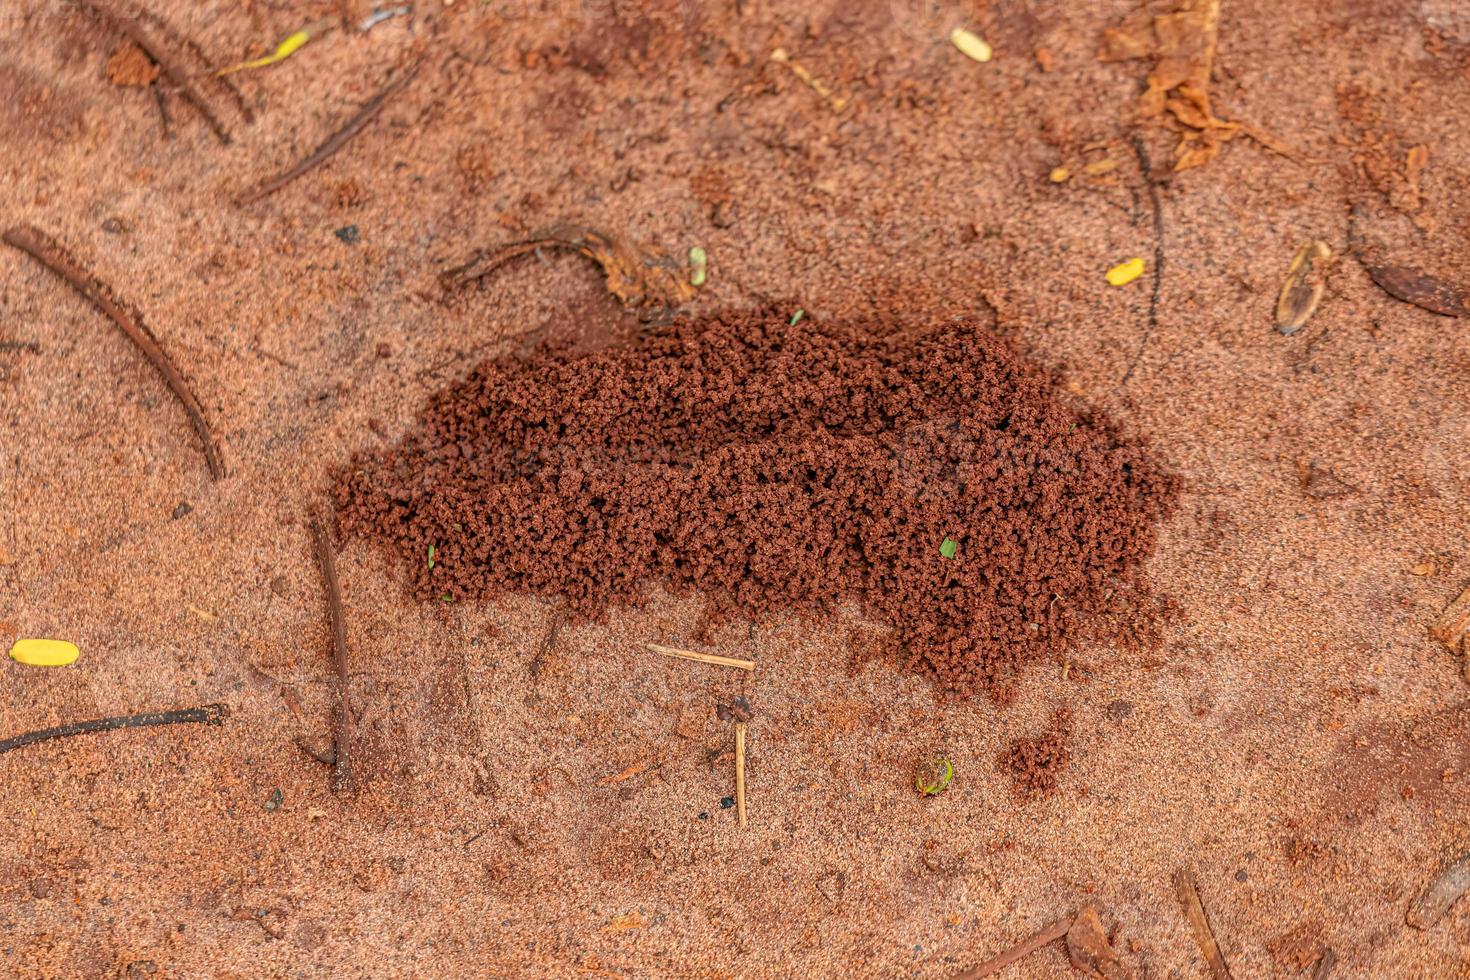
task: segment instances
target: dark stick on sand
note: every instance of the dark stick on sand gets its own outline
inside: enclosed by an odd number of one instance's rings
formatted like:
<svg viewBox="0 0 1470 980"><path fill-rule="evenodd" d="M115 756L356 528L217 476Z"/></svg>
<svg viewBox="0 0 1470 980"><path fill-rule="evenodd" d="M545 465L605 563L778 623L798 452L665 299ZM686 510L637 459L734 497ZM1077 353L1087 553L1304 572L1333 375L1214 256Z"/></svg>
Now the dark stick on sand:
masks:
<svg viewBox="0 0 1470 980"><path fill-rule="evenodd" d="M5 230L0 240L27 253L64 280L118 326L156 368L185 410L202 443L207 464L213 479L220 480L226 472L203 410L186 381L137 313L127 309L114 298L111 290L85 270L52 238L33 226L19 225Z"/></svg>
<svg viewBox="0 0 1470 980"><path fill-rule="evenodd" d="M334 554L329 536L319 521L312 519L311 531L326 587L329 613L333 637L333 653L339 688L339 701L336 722L335 751L333 757L333 791L351 791L352 773L349 756L349 746L351 734L351 717L345 624Z"/></svg>
<svg viewBox="0 0 1470 980"><path fill-rule="evenodd" d="M186 723L221 725L227 711L222 704L210 704L203 707L105 718L70 724L31 732L0 741L0 754L41 742L78 735L127 728L150 727Z"/></svg>
<svg viewBox="0 0 1470 980"><path fill-rule="evenodd" d="M391 98L415 76L420 62L414 62L370 100L340 129L322 143L316 150L287 170L265 181L237 198L237 203L242 205L252 203L271 194L320 165L339 150L371 122Z"/></svg>

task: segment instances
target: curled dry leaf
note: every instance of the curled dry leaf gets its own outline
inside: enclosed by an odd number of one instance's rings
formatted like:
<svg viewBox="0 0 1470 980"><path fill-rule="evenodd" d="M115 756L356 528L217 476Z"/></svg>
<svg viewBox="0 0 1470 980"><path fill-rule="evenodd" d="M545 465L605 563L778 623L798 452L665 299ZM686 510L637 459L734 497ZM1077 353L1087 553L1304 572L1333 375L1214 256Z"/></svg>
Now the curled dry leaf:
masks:
<svg viewBox="0 0 1470 980"><path fill-rule="evenodd" d="M1319 239L1301 245L1290 266L1277 303L1275 316L1277 328L1282 334L1290 336L1299 330L1313 315L1325 290L1325 265L1332 256L1330 248Z"/></svg>
<svg viewBox="0 0 1470 980"><path fill-rule="evenodd" d="M462 286L487 275L514 258L545 248L574 250L596 261L603 270L607 289L627 306L671 307L680 305L693 297L696 288L690 284L686 267L657 248L635 246L614 235L581 226L561 225L542 232L529 239L511 243L477 254L464 264L441 274L441 282L446 288Z"/></svg>
<svg viewBox="0 0 1470 980"><path fill-rule="evenodd" d="M1364 259L1365 268L1375 283L1392 297L1434 313L1451 317L1470 317L1470 307L1465 296L1458 290L1446 283L1415 269L1402 266L1373 264Z"/></svg>
<svg viewBox="0 0 1470 980"><path fill-rule="evenodd" d="M1138 108L1142 117L1167 117L1180 133L1174 168L1175 172L1200 166L1215 158L1224 143L1243 133L1273 152L1300 160L1298 153L1254 128L1216 116L1210 103L1209 84L1218 35L1220 0L1182 0L1173 12L1154 16L1148 6L1141 7L1115 27L1104 31L1097 58L1105 62L1150 58L1156 59Z"/></svg>

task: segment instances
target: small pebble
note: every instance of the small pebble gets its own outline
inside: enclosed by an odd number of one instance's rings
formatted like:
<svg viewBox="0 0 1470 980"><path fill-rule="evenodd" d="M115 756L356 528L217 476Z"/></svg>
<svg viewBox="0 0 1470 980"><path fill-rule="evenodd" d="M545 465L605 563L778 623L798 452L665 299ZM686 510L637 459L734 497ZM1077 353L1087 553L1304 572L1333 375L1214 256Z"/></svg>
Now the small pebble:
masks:
<svg viewBox="0 0 1470 980"><path fill-rule="evenodd" d="M283 794L281 788L276 788L268 799L262 806L268 812L276 810L282 805L283 799Z"/></svg>
<svg viewBox="0 0 1470 980"><path fill-rule="evenodd" d="M335 235L343 242L349 244L354 244L359 241L360 235L358 227L355 224L346 226L336 230Z"/></svg>
<svg viewBox="0 0 1470 980"><path fill-rule="evenodd" d="M700 812L698 815L698 819L703 820L707 820L709 816L708 812Z"/></svg>
<svg viewBox="0 0 1470 980"><path fill-rule="evenodd" d="M1247 881L1248 877L1246 870L1242 868L1237 870L1235 873L1235 879L1239 882L1243 882Z"/></svg>
<svg viewBox="0 0 1470 980"><path fill-rule="evenodd" d="M735 800L733 796L728 796L721 799L720 804L723 809L729 809L735 805Z"/></svg>
<svg viewBox="0 0 1470 980"><path fill-rule="evenodd" d="M187 501L181 501L176 507L172 514L173 519L177 520L192 512L193 508Z"/></svg>

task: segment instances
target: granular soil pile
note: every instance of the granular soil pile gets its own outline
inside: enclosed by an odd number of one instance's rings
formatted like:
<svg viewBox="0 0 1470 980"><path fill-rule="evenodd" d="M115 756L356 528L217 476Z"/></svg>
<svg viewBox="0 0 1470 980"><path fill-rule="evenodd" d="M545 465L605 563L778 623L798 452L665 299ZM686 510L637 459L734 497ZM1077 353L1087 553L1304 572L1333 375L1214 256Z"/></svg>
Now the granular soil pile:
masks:
<svg viewBox="0 0 1470 980"><path fill-rule="evenodd" d="M357 458L336 478L333 494L343 533L376 541L401 557L420 601L471 601L513 592L562 597L571 613L592 618L617 603L636 603L652 581L711 597L716 615L825 614L848 602L890 627L885 650L957 693L1006 695L1022 663L1065 646L1075 619L1101 611L1115 591L1137 580L1138 563L1154 546L1154 524L1171 506L1175 486L1140 444L1125 440L1104 418L1077 416L1052 397L1047 379L1021 362L1007 344L976 323L951 321L927 330L823 324L769 310L722 315L652 329L623 346L588 352L560 342L488 362L432 398L416 429L391 451Z"/></svg>

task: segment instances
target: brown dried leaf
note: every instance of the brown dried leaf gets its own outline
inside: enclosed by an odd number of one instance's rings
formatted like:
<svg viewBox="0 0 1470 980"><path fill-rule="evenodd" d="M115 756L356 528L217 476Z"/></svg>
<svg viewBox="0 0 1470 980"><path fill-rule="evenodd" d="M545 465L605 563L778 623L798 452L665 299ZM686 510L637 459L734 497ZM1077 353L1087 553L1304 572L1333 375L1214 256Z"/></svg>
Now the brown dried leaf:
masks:
<svg viewBox="0 0 1470 980"><path fill-rule="evenodd" d="M512 259L545 248L573 249L596 261L602 268L607 289L627 306L662 307L678 306L692 298L696 290L689 282L687 269L657 248L635 246L614 235L579 226L558 226L527 239L477 254L467 263L441 274L441 283L447 287L462 286L488 274Z"/></svg>
<svg viewBox="0 0 1470 980"><path fill-rule="evenodd" d="M1290 336L1306 324L1315 311L1325 290L1325 265L1332 256L1330 247L1319 239L1302 244L1292 261L1277 302L1275 317L1277 328L1282 334Z"/></svg>
<svg viewBox="0 0 1470 980"><path fill-rule="evenodd" d="M1067 952L1073 967L1091 977L1097 977L1106 980L1124 980L1132 977L1132 972L1121 963L1108 941L1097 913L1091 906L1084 906L1078 913L1065 937Z"/></svg>
<svg viewBox="0 0 1470 980"><path fill-rule="evenodd" d="M1391 296L1434 313L1451 317L1470 317L1470 309L1460 291L1441 281L1418 270L1404 266L1374 265L1364 261L1365 268L1375 283Z"/></svg>
<svg viewBox="0 0 1470 980"><path fill-rule="evenodd" d="M1470 887L1470 853L1444 868L1429 885L1411 904L1406 913L1405 920L1408 925L1416 929L1427 929L1436 924Z"/></svg>
<svg viewBox="0 0 1470 980"><path fill-rule="evenodd" d="M136 44L129 40L123 40L118 46L107 62L106 69L107 78L113 85L131 87L145 87L153 83L160 73L160 67Z"/></svg>

